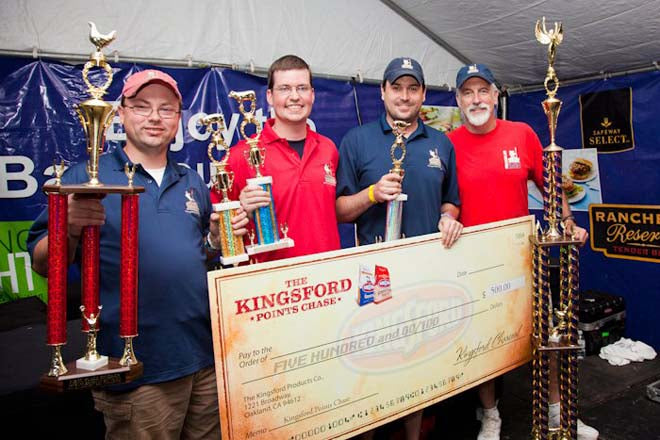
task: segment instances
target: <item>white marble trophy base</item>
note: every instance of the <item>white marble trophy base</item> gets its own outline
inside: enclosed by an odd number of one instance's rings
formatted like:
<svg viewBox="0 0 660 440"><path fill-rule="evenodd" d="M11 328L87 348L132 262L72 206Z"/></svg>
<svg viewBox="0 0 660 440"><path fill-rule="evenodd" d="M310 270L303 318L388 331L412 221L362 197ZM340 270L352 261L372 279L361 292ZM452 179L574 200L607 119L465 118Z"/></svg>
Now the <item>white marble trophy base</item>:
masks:
<svg viewBox="0 0 660 440"><path fill-rule="evenodd" d="M242 262L245 262L249 260L249 256L248 253L244 253L238 255L225 257L223 256L220 257L221 264L226 266L227 265L231 265L238 264Z"/></svg>
<svg viewBox="0 0 660 440"><path fill-rule="evenodd" d="M232 209L236 209L240 207L240 202L238 201L227 201L229 202L225 202L215 203L212 205L214 212L220 212Z"/></svg>
<svg viewBox="0 0 660 440"><path fill-rule="evenodd" d="M266 252L287 248L295 246L293 239L289 238L283 238L273 243L260 245L261 244L250 245L246 246L246 250L249 255L253 255Z"/></svg>
<svg viewBox="0 0 660 440"><path fill-rule="evenodd" d="M246 183L249 185L257 185L268 184L272 184L273 181L272 176L260 176L262 177L258 177L246 179Z"/></svg>
<svg viewBox="0 0 660 440"><path fill-rule="evenodd" d="M76 360L76 368L81 369L93 371L104 366L108 364L108 357L103 355L98 358L100 359L92 360L85 360L84 357Z"/></svg>

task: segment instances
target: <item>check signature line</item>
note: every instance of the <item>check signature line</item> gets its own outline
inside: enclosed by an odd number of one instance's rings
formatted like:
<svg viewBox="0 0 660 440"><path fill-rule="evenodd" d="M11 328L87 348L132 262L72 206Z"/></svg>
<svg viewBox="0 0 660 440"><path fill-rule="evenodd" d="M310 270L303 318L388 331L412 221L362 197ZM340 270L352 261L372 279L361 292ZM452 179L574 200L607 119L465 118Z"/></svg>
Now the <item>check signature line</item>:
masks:
<svg viewBox="0 0 660 440"><path fill-rule="evenodd" d="M286 427L305 420L336 410L373 397L379 395L379 393L373 393L373 394L351 401L328 410L324 411L305 417L283 425L274 428L269 430L270 433L284 427Z"/></svg>
<svg viewBox="0 0 660 440"><path fill-rule="evenodd" d="M370 334L371 333L387 329L414 321L423 319L461 307L470 305L478 302L481 300L473 300L464 303L418 317L403 321L373 330L367 331L324 343L317 345L290 352L269 358L273 360L310 350L333 344L350 339Z"/></svg>
<svg viewBox="0 0 660 440"><path fill-rule="evenodd" d="M321 363L325 362L373 348L383 345L391 343L398 340L407 338L450 324L482 314L490 311L486 309L469 315L426 328L421 331L417 331L400 337L387 340L377 344L362 348L324 359L320 361L285 370L280 372L242 382L243 385L274 377L282 374L317 365Z"/></svg>
<svg viewBox="0 0 660 440"><path fill-rule="evenodd" d="M475 358L495 350L497 350L522 339L526 338L526 336L521 336L496 347L487 350L473 356L467 359L458 361L453 364L453 366L456 366L463 363L467 364L468 363Z"/></svg>

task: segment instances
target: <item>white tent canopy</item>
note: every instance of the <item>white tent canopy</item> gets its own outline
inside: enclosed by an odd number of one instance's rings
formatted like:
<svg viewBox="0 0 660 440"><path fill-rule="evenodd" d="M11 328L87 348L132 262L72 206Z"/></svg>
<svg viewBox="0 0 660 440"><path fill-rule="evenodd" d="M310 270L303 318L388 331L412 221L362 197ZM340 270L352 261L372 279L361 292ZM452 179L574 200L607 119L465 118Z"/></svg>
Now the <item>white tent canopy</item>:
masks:
<svg viewBox="0 0 660 440"><path fill-rule="evenodd" d="M293 52L307 60L317 76L350 77L379 80L388 61L395 56L410 56L422 62L429 86L454 85L455 71L466 62L483 62L490 66L501 84L512 86L540 83L544 76L547 64L545 49L535 41L533 27L538 18L546 16L549 24L562 20L566 36L558 52L557 69L561 79L640 68L652 68L660 56L660 0L633 0L527 1L523 0L455 2L443 0L363 0L359 1L339 0L200 0L193 2L174 0L119 0L112 2L73 0L64 1L2 0L0 10L3 18L0 33L0 54L45 56L71 60L86 58L93 48L88 40L88 21L95 21L101 33L116 29L118 37L107 50L108 55L115 53L120 60L135 60L160 64L197 65L216 64L243 70L263 71L276 57Z"/></svg>

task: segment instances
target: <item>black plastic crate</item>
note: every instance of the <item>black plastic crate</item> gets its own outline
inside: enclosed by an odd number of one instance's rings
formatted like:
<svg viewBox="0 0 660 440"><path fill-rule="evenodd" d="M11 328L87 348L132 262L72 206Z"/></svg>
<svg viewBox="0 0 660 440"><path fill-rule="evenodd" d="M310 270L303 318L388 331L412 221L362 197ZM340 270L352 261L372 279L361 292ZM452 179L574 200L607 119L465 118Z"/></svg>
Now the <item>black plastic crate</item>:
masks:
<svg viewBox="0 0 660 440"><path fill-rule="evenodd" d="M588 290L580 293L579 318L579 327L582 331L585 342L586 355L597 354L600 350L600 348L615 342L625 335L625 301L623 297L602 292Z"/></svg>

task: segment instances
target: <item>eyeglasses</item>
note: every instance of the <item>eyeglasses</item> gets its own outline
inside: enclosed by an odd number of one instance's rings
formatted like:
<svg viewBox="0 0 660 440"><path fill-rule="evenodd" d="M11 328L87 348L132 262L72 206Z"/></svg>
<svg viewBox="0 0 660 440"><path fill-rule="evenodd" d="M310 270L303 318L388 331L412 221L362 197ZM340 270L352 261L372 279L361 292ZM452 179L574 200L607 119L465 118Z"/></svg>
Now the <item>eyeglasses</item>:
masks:
<svg viewBox="0 0 660 440"><path fill-rule="evenodd" d="M143 117L148 117L152 114L154 109L150 106L138 105L123 107L130 109L137 115ZM169 107L161 107L156 110L159 116L164 119L171 119L176 117L176 115L180 113L179 111Z"/></svg>
<svg viewBox="0 0 660 440"><path fill-rule="evenodd" d="M294 87L289 85L283 85L273 88L276 92L282 95L287 96L291 95L294 89L298 95L304 95L309 93L312 89L312 87L308 85L299 85Z"/></svg>

